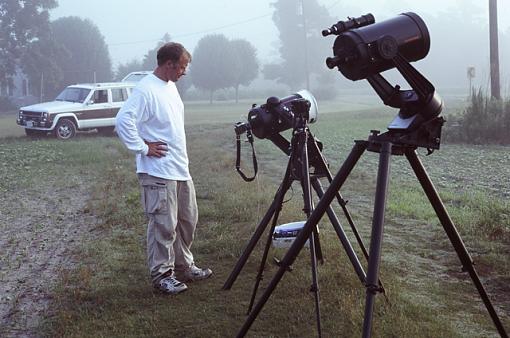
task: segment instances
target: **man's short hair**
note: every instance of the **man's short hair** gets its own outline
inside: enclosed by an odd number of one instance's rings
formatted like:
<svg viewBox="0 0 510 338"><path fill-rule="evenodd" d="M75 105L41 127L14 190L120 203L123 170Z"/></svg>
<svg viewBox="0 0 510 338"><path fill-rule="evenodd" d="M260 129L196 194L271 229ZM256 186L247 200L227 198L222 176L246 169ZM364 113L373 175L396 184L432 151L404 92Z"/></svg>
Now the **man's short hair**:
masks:
<svg viewBox="0 0 510 338"><path fill-rule="evenodd" d="M159 67L170 60L173 63L178 63L180 59L183 54L191 61L191 54L184 48L182 44L174 42L170 42L163 44L159 49L157 53L157 63Z"/></svg>

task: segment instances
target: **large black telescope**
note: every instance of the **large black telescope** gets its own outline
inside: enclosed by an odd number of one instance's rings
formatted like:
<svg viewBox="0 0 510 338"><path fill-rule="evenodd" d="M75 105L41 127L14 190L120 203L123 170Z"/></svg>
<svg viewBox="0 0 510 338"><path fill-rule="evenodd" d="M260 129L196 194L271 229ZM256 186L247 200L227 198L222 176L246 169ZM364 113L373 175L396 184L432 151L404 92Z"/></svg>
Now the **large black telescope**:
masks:
<svg viewBox="0 0 510 338"><path fill-rule="evenodd" d="M347 78L354 81L366 78L371 75L385 71L395 67L392 59L398 54L410 62L422 59L428 54L430 47L430 38L428 30L423 20L416 13L404 13L395 17L376 24L374 17L370 14L352 20L361 24L351 25L344 24L342 26L355 28L344 30L336 29L330 34L338 34L333 46L334 57L327 58L326 63L329 68L338 67L339 71ZM359 20L370 15L370 19Z"/></svg>
<svg viewBox="0 0 510 338"><path fill-rule="evenodd" d="M400 108L399 114L387 128L399 132L409 132L415 130L424 123L438 116L441 112L443 103L432 84L409 63L420 60L428 54L430 47L430 37L426 24L417 14L408 12L387 20L376 23L372 13L356 18L352 18L347 21L340 21L330 28L323 31L324 36L333 34L337 35L333 47L333 57L326 58L326 65L332 69L336 67L347 78L353 81L366 79L386 105L396 108ZM399 85L393 86L379 74L392 68L396 68L412 88L412 90L401 90ZM426 144L430 148L438 148L438 142L436 147L434 144Z"/></svg>

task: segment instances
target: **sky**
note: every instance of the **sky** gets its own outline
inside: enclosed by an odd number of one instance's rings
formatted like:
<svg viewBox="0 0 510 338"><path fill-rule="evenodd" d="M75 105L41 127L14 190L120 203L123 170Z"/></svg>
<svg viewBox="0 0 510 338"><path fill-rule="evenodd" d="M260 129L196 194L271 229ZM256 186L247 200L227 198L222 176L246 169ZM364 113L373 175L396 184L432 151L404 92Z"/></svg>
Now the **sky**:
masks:
<svg viewBox="0 0 510 338"><path fill-rule="evenodd" d="M155 47L165 33L169 33L173 41L181 42L191 53L201 37L213 33L225 35L228 39L241 38L249 41L258 49L258 56L263 63L277 59L278 32L272 20L272 0L188 0L184 1L162 0L58 0L59 7L50 12L52 20L66 16L77 16L90 19L99 29L103 35L108 46L114 67L135 59L141 60L147 51ZM452 9L463 11L467 4L473 4L481 18L488 18L488 0L428 0L424 1L402 0L317 0L328 9L330 14L340 20L368 13L373 13L378 22L403 12L412 11L420 15L438 15ZM498 23L501 31L510 30L510 0L498 0ZM325 29L335 22L324 22Z"/></svg>

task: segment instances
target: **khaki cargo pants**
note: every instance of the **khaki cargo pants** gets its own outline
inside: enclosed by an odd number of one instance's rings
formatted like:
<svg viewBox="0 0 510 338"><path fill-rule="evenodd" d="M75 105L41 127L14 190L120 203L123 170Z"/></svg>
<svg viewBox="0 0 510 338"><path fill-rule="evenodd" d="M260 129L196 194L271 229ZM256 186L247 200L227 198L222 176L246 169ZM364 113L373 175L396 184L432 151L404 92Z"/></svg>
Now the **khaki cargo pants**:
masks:
<svg viewBox="0 0 510 338"><path fill-rule="evenodd" d="M193 264L193 256L190 249L191 247L198 218L196 198L193 181L176 181L159 178L146 174L138 174L141 190L141 201L148 219L147 234L147 254L150 273L153 283L157 283L165 273L171 270L186 270Z"/></svg>

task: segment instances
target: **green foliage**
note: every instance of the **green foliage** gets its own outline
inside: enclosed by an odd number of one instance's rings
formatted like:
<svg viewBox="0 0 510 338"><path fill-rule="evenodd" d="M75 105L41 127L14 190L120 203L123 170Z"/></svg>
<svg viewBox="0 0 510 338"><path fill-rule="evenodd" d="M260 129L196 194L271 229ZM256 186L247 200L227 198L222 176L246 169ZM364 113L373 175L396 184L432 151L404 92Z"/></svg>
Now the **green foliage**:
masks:
<svg viewBox="0 0 510 338"><path fill-rule="evenodd" d="M236 103L238 99L238 89L240 85L247 85L258 75L258 62L256 56L256 50L250 42L241 39L233 40L228 40L224 35L215 34L206 36L199 41L193 53L193 58L190 71L193 83L197 88L204 90L209 91L211 104L214 91L230 87L236 88Z"/></svg>
<svg viewBox="0 0 510 338"><path fill-rule="evenodd" d="M472 92L470 105L466 109L463 115L449 121L449 125L454 125L446 130L446 134L447 140L476 144L492 143L501 144L510 144L510 99L500 100L489 98L479 88L478 92Z"/></svg>
<svg viewBox="0 0 510 338"><path fill-rule="evenodd" d="M19 65L19 60L29 45L34 41L47 34L49 23L49 17L48 10L54 8L58 3L54 0L13 0L5 1L0 1L0 85L7 84L10 80L10 76L14 75L16 71L16 66Z"/></svg>
<svg viewBox="0 0 510 338"><path fill-rule="evenodd" d="M127 75L132 72L139 71L143 71L145 70L142 65L142 62L138 60L134 59L124 64L120 64L117 68L116 72L115 73L115 79L116 81L120 81Z"/></svg>
<svg viewBox="0 0 510 338"><path fill-rule="evenodd" d="M41 91L41 83L43 87L43 96L45 100L51 100L68 85L87 82L105 82L113 80L110 55L104 38L95 24L90 20L72 16L60 18L51 23L49 34L32 44L23 58L23 70L28 77L32 93L39 96Z"/></svg>
<svg viewBox="0 0 510 338"><path fill-rule="evenodd" d="M190 72L192 77L193 85L198 88L210 92L210 100L212 103L212 96L213 92L219 89L231 87L234 82L234 75L231 68L236 60L234 54L232 53L230 41L224 35L218 34L212 34L204 37L199 41L193 53L193 57Z"/></svg>
<svg viewBox="0 0 510 338"><path fill-rule="evenodd" d="M57 62L61 68L63 73L63 87L70 84L88 82L95 82L111 81L112 77L111 61L107 45L103 36L96 25L88 19L84 19L77 17L71 16L58 19L51 24L54 39L58 43L65 49L66 53L59 55Z"/></svg>
<svg viewBox="0 0 510 338"><path fill-rule="evenodd" d="M67 50L52 37L54 36L48 36L32 43L28 48L22 59L22 67L23 71L29 80L30 92L39 97L41 93L41 84L42 86L42 96L44 100L53 100L58 93L63 89L64 73L59 62L63 55L68 55Z"/></svg>
<svg viewBox="0 0 510 338"><path fill-rule="evenodd" d="M443 193L445 202L451 204L459 206L452 209L452 217L464 232L478 238L484 238L490 241L495 240L510 243L510 202L507 200L491 196L484 192L471 191L462 194L447 192Z"/></svg>
<svg viewBox="0 0 510 338"><path fill-rule="evenodd" d="M234 75L234 80L232 84L236 91L236 104L239 98L238 91L240 85L247 86L257 77L259 70L259 64L256 55L256 49L249 41L240 39L230 41L231 46L231 50L234 54L235 62L231 67L231 71Z"/></svg>

